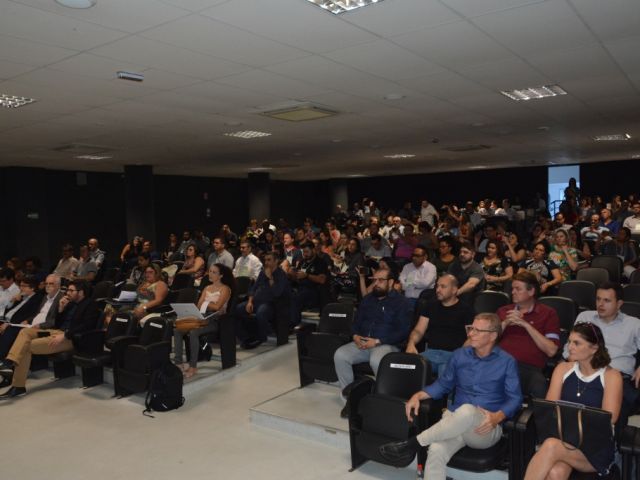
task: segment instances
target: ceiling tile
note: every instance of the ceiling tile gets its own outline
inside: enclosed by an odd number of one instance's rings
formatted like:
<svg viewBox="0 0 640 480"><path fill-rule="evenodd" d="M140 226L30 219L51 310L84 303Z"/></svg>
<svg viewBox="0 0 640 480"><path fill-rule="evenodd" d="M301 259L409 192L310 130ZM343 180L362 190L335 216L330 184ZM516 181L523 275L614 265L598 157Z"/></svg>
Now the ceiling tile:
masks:
<svg viewBox="0 0 640 480"><path fill-rule="evenodd" d="M20 3L48 12L117 30L133 33L152 27L189 14L186 10L170 5L163 1L155 0L137 0L133 2L126 0L118 0L98 1L96 5L87 9L76 9L65 7L54 1L30 0L20 0Z"/></svg>
<svg viewBox="0 0 640 480"><path fill-rule="evenodd" d="M60 15L54 15L41 10L14 2L0 2L0 31L5 35L16 37L53 46L77 50L83 50L89 48L124 37L126 33L79 20L70 18Z"/></svg>
<svg viewBox="0 0 640 480"><path fill-rule="evenodd" d="M472 17L492 12L519 7L530 4L542 2L546 0L442 0L442 2L462 15L468 17Z"/></svg>
<svg viewBox="0 0 640 480"><path fill-rule="evenodd" d="M316 94L328 91L329 89L310 84L309 83L287 78L272 72L259 69L255 69L250 71L218 79L215 82L257 92L261 91L278 97L294 99L303 99Z"/></svg>
<svg viewBox="0 0 640 480"><path fill-rule="evenodd" d="M632 35L637 35L640 28L640 3L636 0L608 0L604 3L600 0L570 0L570 2L582 18L597 35L603 40L607 40Z"/></svg>
<svg viewBox="0 0 640 480"><path fill-rule="evenodd" d="M580 19L564 0L547 0L547 1L479 17L473 19L473 23L495 39L520 55L529 55L561 48L565 49L593 43L597 40Z"/></svg>
<svg viewBox="0 0 640 480"><path fill-rule="evenodd" d="M392 37L394 42L405 47L419 55L446 67L454 68L503 59L513 55L509 51L469 22L461 21L432 28L419 30L403 35Z"/></svg>
<svg viewBox="0 0 640 480"><path fill-rule="evenodd" d="M487 93L489 89L452 72L445 72L439 74L406 80L400 82L402 85L420 92L426 94L442 99L451 99L466 96L479 95Z"/></svg>
<svg viewBox="0 0 640 480"><path fill-rule="evenodd" d="M388 37L436 25L459 20L462 18L437 0L385 0L384 2L351 12L342 17L345 21L364 28L377 34Z"/></svg>
<svg viewBox="0 0 640 480"><path fill-rule="evenodd" d="M640 36L633 36L621 39L609 41L605 43L605 47L618 63L625 73L630 74L640 73Z"/></svg>
<svg viewBox="0 0 640 480"><path fill-rule="evenodd" d="M183 75L199 78L205 80L226 76L248 70L249 67L225 60L212 57L141 37L132 36L92 50L92 53L131 63L138 64Z"/></svg>
<svg viewBox="0 0 640 480"><path fill-rule="evenodd" d="M0 80L6 80L20 75L26 73L35 69L36 67L22 63L13 62L0 60Z"/></svg>
<svg viewBox="0 0 640 480"><path fill-rule="evenodd" d="M637 93L627 77L621 74L611 74L611 75L600 77L590 77L571 80L563 82L563 87L571 94L584 101L588 101L592 99L623 96L628 95L636 95Z"/></svg>
<svg viewBox="0 0 640 480"><path fill-rule="evenodd" d="M348 66L391 80L401 80L440 72L444 69L412 53L385 40L379 41L338 50L325 55L329 58ZM382 57L385 61L381 62Z"/></svg>
<svg viewBox="0 0 640 480"><path fill-rule="evenodd" d="M13 37L0 34L0 60L9 61L36 66L44 66L62 59L76 54L76 51L56 47L38 43L28 40Z"/></svg>
<svg viewBox="0 0 640 480"><path fill-rule="evenodd" d="M565 80L594 76L601 76L611 74L616 74L620 72L619 68L605 49L599 44L595 44L589 46L576 49L571 49L553 50L543 54L530 56L527 61L548 77L555 83L563 82Z"/></svg>
<svg viewBox="0 0 640 480"><path fill-rule="evenodd" d="M256 67L262 66L308 55L308 53L292 47L266 39L250 33L203 16L193 15L149 30L143 33L144 37L178 46L183 48L239 63Z"/></svg>
<svg viewBox="0 0 640 480"><path fill-rule="evenodd" d="M543 75L523 61L515 57L510 59L482 64L469 67L459 68L458 72L465 77L496 91L505 90L509 90L526 87L549 84L549 78Z"/></svg>
<svg viewBox="0 0 640 480"><path fill-rule="evenodd" d="M240 2L236 1L231 1L201 12L202 14L261 36L311 52L321 53L376 40L378 37L346 22L332 14L321 9L303 0L284 1L245 0Z"/></svg>

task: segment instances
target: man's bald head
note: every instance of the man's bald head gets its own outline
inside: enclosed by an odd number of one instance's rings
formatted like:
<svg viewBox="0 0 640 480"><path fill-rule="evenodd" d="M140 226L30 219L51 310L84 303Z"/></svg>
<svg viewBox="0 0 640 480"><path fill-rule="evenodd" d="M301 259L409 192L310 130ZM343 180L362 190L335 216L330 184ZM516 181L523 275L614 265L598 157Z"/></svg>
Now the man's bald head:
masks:
<svg viewBox="0 0 640 480"><path fill-rule="evenodd" d="M436 286L436 296L439 301L446 306L454 304L457 302L457 294L459 283L456 277L450 274L444 274L438 278Z"/></svg>

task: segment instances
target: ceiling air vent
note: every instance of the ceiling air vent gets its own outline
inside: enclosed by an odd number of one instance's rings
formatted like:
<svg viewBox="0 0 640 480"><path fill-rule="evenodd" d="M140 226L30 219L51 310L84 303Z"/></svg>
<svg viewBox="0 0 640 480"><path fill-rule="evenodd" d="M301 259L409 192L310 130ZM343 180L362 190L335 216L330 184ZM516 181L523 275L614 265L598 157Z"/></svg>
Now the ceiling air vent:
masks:
<svg viewBox="0 0 640 480"><path fill-rule="evenodd" d="M320 119L336 115L338 112L323 106L307 102L296 102L277 108L265 108L259 113L262 115L281 120L285 120L295 122Z"/></svg>

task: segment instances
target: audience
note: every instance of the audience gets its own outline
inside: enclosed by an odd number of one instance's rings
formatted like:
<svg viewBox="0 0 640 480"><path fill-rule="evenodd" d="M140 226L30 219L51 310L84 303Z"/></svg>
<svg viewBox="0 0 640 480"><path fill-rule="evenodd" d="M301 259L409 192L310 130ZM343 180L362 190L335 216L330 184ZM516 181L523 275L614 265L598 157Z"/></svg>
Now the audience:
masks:
<svg viewBox="0 0 640 480"><path fill-rule="evenodd" d="M232 255L226 250L226 246L225 239L221 236L217 236L213 238L212 243L213 250L208 257L207 264L209 267L214 264L219 263L224 265L230 269L233 269L234 265L234 259Z"/></svg>
<svg viewBox="0 0 640 480"><path fill-rule="evenodd" d="M11 387L0 396L2 400L12 399L26 395L26 383L32 354L48 354L73 350L73 335L96 328L100 313L96 303L91 300L91 288L88 282L81 280L73 280L68 287L65 296L59 300L58 311L53 327L49 329L35 328L22 328L6 357L0 366L0 375L6 378L11 378Z"/></svg>
<svg viewBox="0 0 640 480"><path fill-rule="evenodd" d="M169 292L168 286L163 279L162 273L160 267L156 264L148 264L144 271L144 279L139 285L137 289L137 305L133 311L136 318L141 319L147 315L146 311L163 304Z"/></svg>
<svg viewBox="0 0 640 480"><path fill-rule="evenodd" d="M19 292L10 300L10 304L5 311L4 318L7 323L0 323L0 360L4 359L22 328L17 325L30 325L33 319L39 311L43 295L42 293L38 292L39 283L35 278L25 277L20 281L19 288Z"/></svg>
<svg viewBox="0 0 640 480"><path fill-rule="evenodd" d="M233 272L234 277L247 277L254 281L256 280L262 268L262 264L258 258L252 252L252 245L247 241L242 241L240 244L240 248L241 256L236 259L235 265Z"/></svg>
<svg viewBox="0 0 640 480"><path fill-rule="evenodd" d="M91 283L96 277L98 271L98 267L91 259L89 249L87 245L82 245L79 250L79 262L71 275L71 279L76 280L83 280Z"/></svg>
<svg viewBox="0 0 640 480"><path fill-rule="evenodd" d="M513 268L508 259L504 257L502 246L497 240L489 240L486 244L486 254L482 260L482 267L484 271L485 287L487 290L502 291L506 282L513 276Z"/></svg>
<svg viewBox="0 0 640 480"><path fill-rule="evenodd" d="M54 273L62 278L71 279L73 273L76 269L78 265L79 261L73 255L74 250L72 244L65 244L62 248L62 257L57 264L56 269L52 272Z"/></svg>
<svg viewBox="0 0 640 480"><path fill-rule="evenodd" d="M431 290L434 288L437 275L435 266L427 260L427 251L424 246L420 245L415 247L411 256L411 262L406 264L403 268L399 276L399 280L404 294L410 301L413 307L424 290Z"/></svg>
<svg viewBox="0 0 640 480"><path fill-rule="evenodd" d="M15 297L19 294L20 290L19 286L15 283L14 278L15 278L13 269L7 268L2 268L0 271L0 317L4 317L5 311L10 307L13 302Z"/></svg>

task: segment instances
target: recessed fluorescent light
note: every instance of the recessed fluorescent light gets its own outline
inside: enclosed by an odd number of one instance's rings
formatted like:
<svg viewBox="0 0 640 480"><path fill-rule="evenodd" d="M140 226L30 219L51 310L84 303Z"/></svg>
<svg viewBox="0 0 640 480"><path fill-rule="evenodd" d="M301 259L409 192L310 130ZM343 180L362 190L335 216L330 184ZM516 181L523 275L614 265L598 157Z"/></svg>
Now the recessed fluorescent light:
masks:
<svg viewBox="0 0 640 480"><path fill-rule="evenodd" d="M559 85L548 85L546 86L529 87L508 91L501 91L500 93L515 101L525 101L533 99L539 99L568 94Z"/></svg>
<svg viewBox="0 0 640 480"><path fill-rule="evenodd" d="M97 3L97 0L54 0L59 4L66 7L80 9L84 9L92 7Z"/></svg>
<svg viewBox="0 0 640 480"><path fill-rule="evenodd" d="M113 157L111 156L91 155L82 155L74 157L78 159L89 160L100 160L109 159Z"/></svg>
<svg viewBox="0 0 640 480"><path fill-rule="evenodd" d="M247 170L250 172L254 172L269 171L273 169L270 167L252 167Z"/></svg>
<svg viewBox="0 0 640 480"><path fill-rule="evenodd" d="M0 106L7 108L17 108L34 102L37 100L30 98L17 96L13 96L5 94L0 94Z"/></svg>
<svg viewBox="0 0 640 480"><path fill-rule="evenodd" d="M415 157L415 154L394 154L390 155L385 155L384 158L395 159L404 159L411 158Z"/></svg>
<svg viewBox="0 0 640 480"><path fill-rule="evenodd" d="M310 2L334 14L339 14L367 6L371 4L378 3L383 0L307 0Z"/></svg>
<svg viewBox="0 0 640 480"><path fill-rule="evenodd" d="M630 158L635 159L640 159L640 154L635 154Z"/></svg>
<svg viewBox="0 0 640 480"><path fill-rule="evenodd" d="M269 133L256 131L245 130L247 131L240 131L228 133L224 133L225 136L242 138L247 139L269 136L273 134Z"/></svg>
<svg viewBox="0 0 640 480"><path fill-rule="evenodd" d="M145 75L136 73L123 71L118 71L116 76L120 79L141 82L144 80L144 76Z"/></svg>
<svg viewBox="0 0 640 480"><path fill-rule="evenodd" d="M359 178L366 177L366 175L362 174L350 174L345 177L350 178Z"/></svg>
<svg viewBox="0 0 640 480"><path fill-rule="evenodd" d="M595 141L625 141L631 139L631 135L627 133L623 134L618 134L602 135L591 137Z"/></svg>
<svg viewBox="0 0 640 480"><path fill-rule="evenodd" d="M474 165L467 168L471 169L469 170L475 170L485 169L489 168L485 165Z"/></svg>

